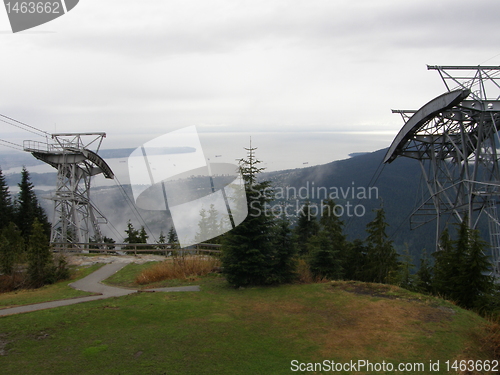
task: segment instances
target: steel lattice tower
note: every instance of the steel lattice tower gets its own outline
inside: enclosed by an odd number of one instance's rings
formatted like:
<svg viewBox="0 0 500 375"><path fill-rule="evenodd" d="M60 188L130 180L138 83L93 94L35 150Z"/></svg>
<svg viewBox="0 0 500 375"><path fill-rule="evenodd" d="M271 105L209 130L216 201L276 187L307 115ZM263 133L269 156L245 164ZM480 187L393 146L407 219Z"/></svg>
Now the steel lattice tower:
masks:
<svg viewBox="0 0 500 375"><path fill-rule="evenodd" d="M498 278L500 274L500 224L497 214L500 192L500 182L499 159L497 148L500 125L500 66L428 66L428 70L437 70L445 84L447 92L435 98L416 111L398 110L392 112L402 114L405 123L388 150L384 162L389 163L401 156L419 160L427 191L421 203L412 214L411 227L415 228L431 221L436 220L436 249L438 249L441 232L450 220L461 222L467 217L469 227L476 229L482 217L487 219L489 226L493 268L494 275Z"/></svg>
<svg viewBox="0 0 500 375"><path fill-rule="evenodd" d="M57 169L57 182L56 191L52 199L54 203L54 214L51 231L51 242L58 244L84 244L77 247L87 247L92 233L96 242L103 242L99 224L106 222L104 217L92 203L90 197L91 177L102 173L105 178L112 179L114 175L111 169L103 159L97 154L103 139L107 134L103 133L62 133L60 134L52 134L53 143L45 143L34 141L24 141L24 150L32 153L33 156ZM93 152L88 148L92 145L96 148Z"/></svg>

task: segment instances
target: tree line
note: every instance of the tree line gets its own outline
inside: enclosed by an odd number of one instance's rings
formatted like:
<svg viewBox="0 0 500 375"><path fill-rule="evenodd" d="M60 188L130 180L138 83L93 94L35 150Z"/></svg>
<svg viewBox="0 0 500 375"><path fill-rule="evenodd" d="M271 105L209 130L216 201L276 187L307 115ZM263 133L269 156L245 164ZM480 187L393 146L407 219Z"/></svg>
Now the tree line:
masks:
<svg viewBox="0 0 500 375"><path fill-rule="evenodd" d="M51 226L43 209L39 203L34 191L34 187L30 180L29 172L24 166L21 172L21 181L18 185L19 191L17 195L11 196L5 177L0 168L0 263L1 283L0 287L4 290L10 290L28 286L37 287L69 277L69 271L66 263L63 258L54 259L50 247L50 230Z"/></svg>
<svg viewBox="0 0 500 375"><path fill-rule="evenodd" d="M387 223L383 206L374 210L374 219L366 225L366 238L348 241L344 232L344 223L335 213L335 202L331 200L323 201L323 211L317 217L312 214L310 203L306 201L293 228L287 217L272 217L268 215L253 215L252 212L264 212L264 206L272 201L272 188L269 181L259 181L257 177L263 169L258 167L260 162L255 156L255 148L249 147L246 159L241 160L240 168L244 178L249 216L239 225L221 237L223 269L228 282L236 287L287 283L298 279L305 269L311 274L313 279L348 280L394 284L413 291L433 294L452 300L462 307L485 311L490 311L497 308L497 292L491 272L491 264L485 253L488 244L481 239L478 231L469 228L466 220L456 226L456 239L452 239L449 229L444 231L440 246L441 250L433 253L431 259L425 256L421 259L418 272L414 272L411 256L407 250L402 255L398 254L387 234Z"/></svg>

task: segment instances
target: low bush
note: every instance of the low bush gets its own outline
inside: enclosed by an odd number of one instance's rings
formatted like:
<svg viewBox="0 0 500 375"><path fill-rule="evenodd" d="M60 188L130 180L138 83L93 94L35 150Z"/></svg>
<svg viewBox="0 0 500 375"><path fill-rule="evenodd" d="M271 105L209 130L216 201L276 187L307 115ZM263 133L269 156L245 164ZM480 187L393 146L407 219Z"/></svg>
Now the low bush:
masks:
<svg viewBox="0 0 500 375"><path fill-rule="evenodd" d="M164 280L179 279L187 279L196 276L203 276L214 271L216 268L220 267L220 260L210 256L182 256L178 257L175 257L166 261L156 264L140 273L136 278L136 283L143 285Z"/></svg>

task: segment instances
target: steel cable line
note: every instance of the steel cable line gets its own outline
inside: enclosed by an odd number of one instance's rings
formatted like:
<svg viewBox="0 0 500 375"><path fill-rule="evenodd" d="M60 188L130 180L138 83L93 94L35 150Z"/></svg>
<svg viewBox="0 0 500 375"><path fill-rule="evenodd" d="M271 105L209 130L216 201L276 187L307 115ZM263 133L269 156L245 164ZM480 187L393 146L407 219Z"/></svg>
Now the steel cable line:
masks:
<svg viewBox="0 0 500 375"><path fill-rule="evenodd" d="M3 146L12 148L16 150L24 151L23 145L22 147L21 145L15 143L0 139L0 142L3 142L8 144L3 144Z"/></svg>
<svg viewBox="0 0 500 375"><path fill-rule="evenodd" d="M121 192L122 192L126 199L127 203L132 210L133 213L137 220L141 222L148 231L155 242L157 242L157 240L153 233L138 210L135 204L128 195L120 181L118 179L116 175L114 177L115 184L119 187Z"/></svg>
<svg viewBox="0 0 500 375"><path fill-rule="evenodd" d="M382 158L377 168L371 178L367 188L373 187L375 185L379 178L385 168L386 164L384 163ZM345 229L348 229L352 222L353 218L353 216L351 216L348 220L345 226ZM359 197L355 205L358 205L361 200ZM382 168L379 167L383 166L382 167Z"/></svg>
<svg viewBox="0 0 500 375"><path fill-rule="evenodd" d="M52 136L49 133L35 127L22 122L2 114L0 114L0 117L2 117L11 121L13 121L20 125L13 124L1 119L0 120L1 121L13 126L20 128L20 129L28 131L32 133L40 136L43 137ZM36 133L35 132L21 127L21 125L36 131L43 134L43 135Z"/></svg>
<svg viewBox="0 0 500 375"><path fill-rule="evenodd" d="M11 123L0 118L0 121L13 126L22 130L29 132L38 136L46 138L45 137L40 134L30 130L24 128L18 125L14 124Z"/></svg>

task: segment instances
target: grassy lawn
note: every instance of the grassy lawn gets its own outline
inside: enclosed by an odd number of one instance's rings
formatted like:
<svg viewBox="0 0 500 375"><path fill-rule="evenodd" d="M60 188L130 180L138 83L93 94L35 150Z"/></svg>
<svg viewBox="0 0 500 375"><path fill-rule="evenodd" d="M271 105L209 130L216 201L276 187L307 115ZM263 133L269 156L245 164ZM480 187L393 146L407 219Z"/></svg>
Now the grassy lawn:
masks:
<svg viewBox="0 0 500 375"><path fill-rule="evenodd" d="M104 264L96 264L88 267L83 267L73 268L73 275L71 280L66 280L53 284L44 286L40 288L23 290L0 294L0 309L17 306L71 298L87 296L93 294L86 292L77 290L72 288L68 284L84 277L100 268Z"/></svg>
<svg viewBox="0 0 500 375"><path fill-rule="evenodd" d="M158 262L146 262L148 263L140 264L130 263L121 270L109 278L103 281L103 283L112 286L139 289L148 289L164 287L171 287L193 285L201 285L206 283L210 284L211 278L193 276L185 280L179 280L177 279L160 281L148 284L139 284L135 282L136 277L142 271L157 263Z"/></svg>
<svg viewBox="0 0 500 375"><path fill-rule="evenodd" d="M201 292L168 293L138 293L127 296L0 318L1 374L267 374L291 374L291 360L303 362L366 360L374 362L420 362L425 364L427 374L429 361L441 360L440 370L432 374L447 374L443 361L458 359L492 359L484 342L486 322L475 314L458 308L444 301L380 285L344 282L237 289L229 288L222 276L210 275L195 282L203 287ZM142 266L130 265L114 276L114 283L127 283Z"/></svg>

